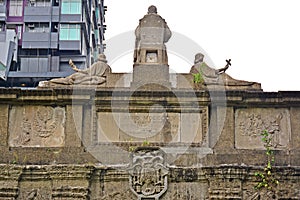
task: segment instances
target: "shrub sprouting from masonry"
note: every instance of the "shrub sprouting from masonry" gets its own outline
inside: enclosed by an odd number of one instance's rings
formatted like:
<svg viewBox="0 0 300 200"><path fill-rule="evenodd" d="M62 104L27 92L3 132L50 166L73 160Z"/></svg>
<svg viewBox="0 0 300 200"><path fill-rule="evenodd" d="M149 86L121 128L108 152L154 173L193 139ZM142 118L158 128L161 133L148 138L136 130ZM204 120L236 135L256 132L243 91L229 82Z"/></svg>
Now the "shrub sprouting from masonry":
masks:
<svg viewBox="0 0 300 200"><path fill-rule="evenodd" d="M273 172L272 174L273 169L273 165L275 161L274 151L272 149L272 135L266 130L264 130L262 134L262 141L264 144L265 150L266 148L267 163L264 168L263 172L256 172L255 175L259 180L260 181L256 184L255 189L260 190L264 188L265 188L268 190L273 190L279 183L279 181L275 178Z"/></svg>

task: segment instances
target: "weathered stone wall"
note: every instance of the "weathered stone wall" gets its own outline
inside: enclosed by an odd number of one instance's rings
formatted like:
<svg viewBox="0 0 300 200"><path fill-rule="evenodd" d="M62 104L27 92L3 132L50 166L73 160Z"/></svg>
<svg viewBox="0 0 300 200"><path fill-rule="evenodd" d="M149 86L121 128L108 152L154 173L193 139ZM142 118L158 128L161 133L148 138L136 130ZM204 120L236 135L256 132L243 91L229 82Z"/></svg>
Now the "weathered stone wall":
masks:
<svg viewBox="0 0 300 200"><path fill-rule="evenodd" d="M141 199L281 199L300 199L300 193L300 126L300 92L281 92L275 93L230 91L221 93L183 90L165 91L134 91L103 88L97 89L47 89L39 90L1 89L0 94L0 199L137 199L143 192L134 178L144 179L130 172L137 166L143 166L142 170L155 168L160 175L151 175L149 179L158 176L159 187L150 186L144 190L145 194L156 194L152 198L141 197ZM253 173L263 169L266 162L265 150L260 134L264 129L273 135L272 143L275 154L274 174L280 183L274 193L266 190L258 191L253 188L258 181ZM138 163L133 155L137 147L159 147L160 151L164 152L164 156L153 155L148 152L138 158L159 160L155 166L147 167L147 162ZM132 188L136 188L137 196Z"/></svg>
<svg viewBox="0 0 300 200"><path fill-rule="evenodd" d="M85 165L12 165L0 164L0 181L1 185L0 190L0 199L41 199L45 200L52 199L106 199L110 200L129 199L138 199L130 189L129 182L129 176L126 171L114 168L110 168L103 166ZM279 167L275 168L276 178L281 182L275 192L254 190L254 186L257 182L254 175L260 169L255 167L237 166L228 166L202 167L192 167L188 168L174 167L169 167L168 184L167 191L162 195L160 199L165 200L174 200L189 199L193 200L206 199L259 199L259 193L261 199L299 199L299 177L300 169L292 167Z"/></svg>

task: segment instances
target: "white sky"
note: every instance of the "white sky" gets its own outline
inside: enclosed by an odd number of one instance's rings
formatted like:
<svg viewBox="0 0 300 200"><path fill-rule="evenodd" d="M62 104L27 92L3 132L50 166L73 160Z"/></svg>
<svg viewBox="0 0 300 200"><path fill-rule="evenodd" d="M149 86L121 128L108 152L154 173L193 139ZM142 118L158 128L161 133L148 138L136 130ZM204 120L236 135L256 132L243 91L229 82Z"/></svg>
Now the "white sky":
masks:
<svg viewBox="0 0 300 200"><path fill-rule="evenodd" d="M228 74L237 79L260 82L264 91L295 90L300 90L300 14L300 0L294 0L187 0L183 1L173 0L105 0L105 5L109 6L106 14L106 20L107 30L105 34L108 49L111 42L120 39L120 50L125 45L134 47L134 38L128 39L124 39L127 34L124 32L133 31L137 26L139 21L147 12L148 6L153 5L157 6L158 12L166 21L172 32L181 34L198 44L201 48L205 50L206 60L213 67L220 68L225 66L225 59L232 58L232 65L227 71ZM172 47L171 50L167 43L169 54L169 64L171 68L178 72L189 72L194 55L198 51L186 49L187 53L191 56L185 56L183 59L171 53L173 49L176 55L178 49L184 45L175 38L171 38L169 44L175 43L178 47ZM132 61L133 53L124 49L118 60L108 60L111 65L113 72L127 72L132 70Z"/></svg>

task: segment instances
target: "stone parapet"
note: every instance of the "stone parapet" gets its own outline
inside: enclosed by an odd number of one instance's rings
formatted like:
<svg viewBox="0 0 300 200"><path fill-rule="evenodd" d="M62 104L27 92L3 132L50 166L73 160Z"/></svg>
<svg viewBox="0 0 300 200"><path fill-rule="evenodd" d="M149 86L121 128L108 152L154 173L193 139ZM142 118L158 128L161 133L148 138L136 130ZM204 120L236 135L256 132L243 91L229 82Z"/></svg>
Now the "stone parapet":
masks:
<svg viewBox="0 0 300 200"><path fill-rule="evenodd" d="M300 105L300 92L225 91L214 91L178 89L160 90L132 90L128 88L108 88L70 87L63 89L56 88L48 89L0 89L0 150L1 156L0 195L1 199L25 199L34 196L43 199L136 199L141 198L168 199L255 199L259 196L263 199L271 199L275 194L275 199L299 199L299 193L300 139L299 135ZM253 189L257 180L254 174L266 165L266 152L260 135L266 129L272 136L272 147L275 158L273 172L280 183L275 193L257 191ZM147 176L137 175L141 172L146 173L150 169L146 161L141 162L144 167L132 168L141 164L132 155L140 156L141 159L153 159L157 164L155 169L160 176L156 179L158 185L154 187L147 185ZM147 150L141 155L133 154L142 148L155 149L154 153Z"/></svg>

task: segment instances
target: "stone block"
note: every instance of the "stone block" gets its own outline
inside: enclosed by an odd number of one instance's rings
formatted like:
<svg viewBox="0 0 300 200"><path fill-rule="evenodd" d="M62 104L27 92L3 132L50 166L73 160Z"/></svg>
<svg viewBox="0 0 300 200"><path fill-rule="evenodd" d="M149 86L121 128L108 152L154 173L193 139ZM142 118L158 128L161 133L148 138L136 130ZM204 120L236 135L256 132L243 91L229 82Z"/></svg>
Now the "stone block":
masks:
<svg viewBox="0 0 300 200"><path fill-rule="evenodd" d="M19 191L18 199L37 199L50 200L52 199L51 190L51 181L42 179L41 177L41 180L25 181L21 181L19 187L20 188Z"/></svg>
<svg viewBox="0 0 300 200"><path fill-rule="evenodd" d="M156 84L170 88L171 84L169 81L169 67L170 66L161 64L162 65L157 65L145 64L141 65L139 64L135 64L134 66L133 75L133 79L132 86L136 86L137 87L149 84Z"/></svg>
<svg viewBox="0 0 300 200"><path fill-rule="evenodd" d="M107 74L107 78L106 87L113 87L111 88L118 87L130 87L130 84L132 80L132 74L124 73L110 73L112 74Z"/></svg>
<svg viewBox="0 0 300 200"><path fill-rule="evenodd" d="M181 131L180 136L180 142L185 143L196 143L204 145L206 145L208 140L208 123L207 118L208 113L207 109L203 109L204 112L200 113L181 113L180 126Z"/></svg>
<svg viewBox="0 0 300 200"><path fill-rule="evenodd" d="M210 127L210 143L211 147L213 147L216 152L220 152L224 153L227 151L231 152L234 148L234 112L232 107L225 107L220 106L213 108L211 112Z"/></svg>
<svg viewBox="0 0 300 200"><path fill-rule="evenodd" d="M67 105L66 108L66 132L65 130L66 138L65 145L68 147L79 147L81 146L82 130L82 124L83 118L82 120L83 115L82 106L80 105Z"/></svg>
<svg viewBox="0 0 300 200"><path fill-rule="evenodd" d="M129 182L127 181L110 181L104 183L104 189L103 194L101 199L105 200L109 200L130 199L137 199L137 197L130 191L129 186Z"/></svg>
<svg viewBox="0 0 300 200"><path fill-rule="evenodd" d="M88 147L94 144L97 140L96 130L93 130L97 128L93 126L95 125L94 124L98 123L93 121L97 120L95 116L96 115L95 112L92 112L92 107L90 106L83 106L83 125L82 136L82 140L84 147Z"/></svg>
<svg viewBox="0 0 300 200"><path fill-rule="evenodd" d="M162 200L181 200L185 199L194 200L198 200L207 199L208 197L208 191L207 193L208 186L206 182L182 182L178 183L174 182L175 183L170 183L169 187L166 193L161 199Z"/></svg>
<svg viewBox="0 0 300 200"><path fill-rule="evenodd" d="M8 105L0 105L0 125L1 123L0 128L0 146L7 146L8 142Z"/></svg>
<svg viewBox="0 0 300 200"><path fill-rule="evenodd" d="M61 147L65 145L65 108L61 107L41 106L27 105L29 106L14 106L10 109L9 114L9 146L12 147Z"/></svg>
<svg viewBox="0 0 300 200"><path fill-rule="evenodd" d="M189 89L194 88L193 75L191 74L176 74L176 84L177 82L176 87L179 88L184 88Z"/></svg>
<svg viewBox="0 0 300 200"><path fill-rule="evenodd" d="M296 149L300 150L300 108L296 107L291 107L290 112L291 118L290 116L291 122L291 127L292 131L291 136L291 146L290 144L291 149Z"/></svg>
<svg viewBox="0 0 300 200"><path fill-rule="evenodd" d="M115 142L120 141L119 134L119 128L118 123L119 125L119 113L105 112L97 112L97 127L98 141L101 142Z"/></svg>

